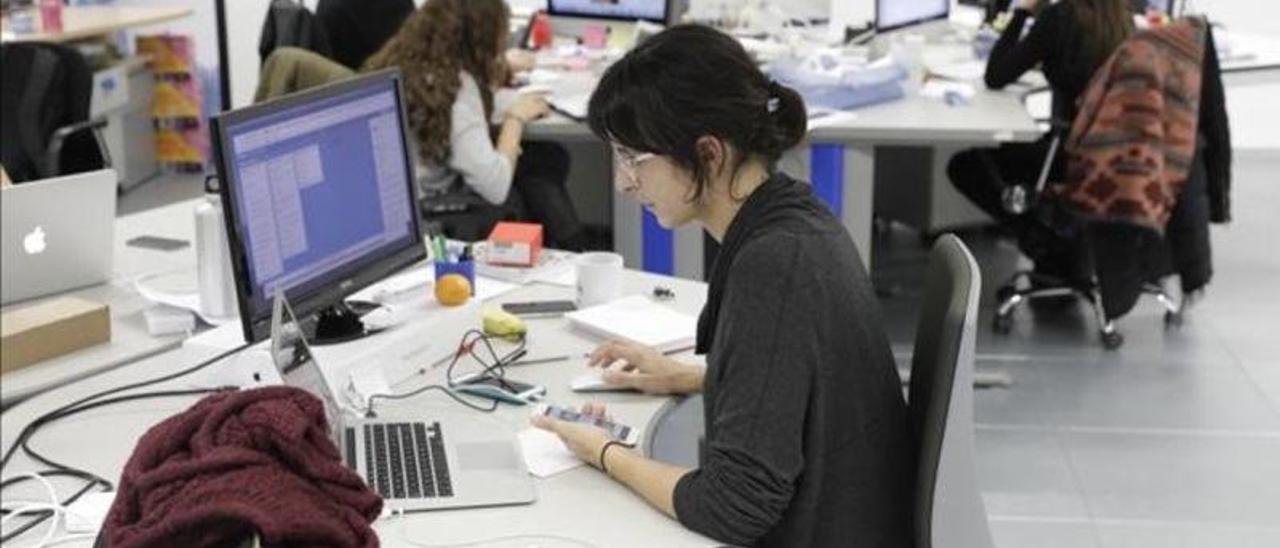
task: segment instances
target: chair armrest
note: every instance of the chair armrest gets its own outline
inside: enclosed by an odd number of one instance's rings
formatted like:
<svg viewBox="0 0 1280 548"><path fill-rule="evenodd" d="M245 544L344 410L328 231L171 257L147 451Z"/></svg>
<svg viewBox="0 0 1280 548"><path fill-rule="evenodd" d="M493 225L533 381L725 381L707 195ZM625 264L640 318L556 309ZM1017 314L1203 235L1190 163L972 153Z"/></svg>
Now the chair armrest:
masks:
<svg viewBox="0 0 1280 548"><path fill-rule="evenodd" d="M111 160L101 133L107 124L106 117L97 117L58 128L51 137L44 160L44 171L49 177L58 174L58 164L62 149L68 137L83 131L90 130L95 132L95 138L98 143L106 167L111 167Z"/></svg>

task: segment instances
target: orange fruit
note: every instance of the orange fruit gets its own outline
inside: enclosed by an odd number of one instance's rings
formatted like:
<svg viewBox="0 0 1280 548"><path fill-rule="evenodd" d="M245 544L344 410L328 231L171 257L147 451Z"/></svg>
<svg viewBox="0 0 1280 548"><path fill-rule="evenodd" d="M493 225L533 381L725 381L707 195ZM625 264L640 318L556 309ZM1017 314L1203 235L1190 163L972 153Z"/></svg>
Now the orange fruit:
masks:
<svg viewBox="0 0 1280 548"><path fill-rule="evenodd" d="M436 280L435 284L434 293L436 298L439 303L445 306L458 306L466 303L470 298L472 291L471 285L467 278L459 274L448 274Z"/></svg>

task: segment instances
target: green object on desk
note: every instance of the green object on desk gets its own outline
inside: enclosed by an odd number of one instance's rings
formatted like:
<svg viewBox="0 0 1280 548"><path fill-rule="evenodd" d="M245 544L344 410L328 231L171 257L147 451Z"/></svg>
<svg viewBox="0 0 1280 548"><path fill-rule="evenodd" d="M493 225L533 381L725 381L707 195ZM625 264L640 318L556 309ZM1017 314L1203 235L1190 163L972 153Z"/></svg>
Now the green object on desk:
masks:
<svg viewBox="0 0 1280 548"><path fill-rule="evenodd" d="M448 257L447 246L444 236L438 235L433 238L434 246L434 260L437 262L448 262Z"/></svg>

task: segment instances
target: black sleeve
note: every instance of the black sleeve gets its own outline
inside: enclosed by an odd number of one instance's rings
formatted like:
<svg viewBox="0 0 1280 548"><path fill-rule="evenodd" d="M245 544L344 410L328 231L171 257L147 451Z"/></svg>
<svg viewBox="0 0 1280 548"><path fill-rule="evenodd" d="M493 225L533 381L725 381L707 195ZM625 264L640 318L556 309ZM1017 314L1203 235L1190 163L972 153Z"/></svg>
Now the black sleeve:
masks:
<svg viewBox="0 0 1280 548"><path fill-rule="evenodd" d="M988 60L985 75L985 83L989 89L1000 89L1016 81L1029 71L1048 57L1050 50L1058 41L1056 35L1056 19L1059 15L1055 5L1042 10L1026 37L1022 38L1022 32L1030 12L1023 9L1016 9L1012 19L994 46Z"/></svg>
<svg viewBox="0 0 1280 548"><path fill-rule="evenodd" d="M1225 94L1218 55L1211 27L1206 40L1205 56L1201 98L1199 134L1202 138L1204 161L1208 176L1208 191L1210 199L1210 220L1215 223L1225 223L1230 221L1230 196L1232 161L1232 149Z"/></svg>
<svg viewBox="0 0 1280 548"><path fill-rule="evenodd" d="M752 545L776 526L789 506L804 467L803 434L815 363L815 349L822 346L809 326L814 300L796 289L796 260L800 252L793 239L769 238L773 243L753 242L737 256L722 304L715 346L724 351L716 359L722 365L712 393L705 394L714 414L700 467L681 477L674 491L674 507L678 520L689 529L733 545Z"/></svg>

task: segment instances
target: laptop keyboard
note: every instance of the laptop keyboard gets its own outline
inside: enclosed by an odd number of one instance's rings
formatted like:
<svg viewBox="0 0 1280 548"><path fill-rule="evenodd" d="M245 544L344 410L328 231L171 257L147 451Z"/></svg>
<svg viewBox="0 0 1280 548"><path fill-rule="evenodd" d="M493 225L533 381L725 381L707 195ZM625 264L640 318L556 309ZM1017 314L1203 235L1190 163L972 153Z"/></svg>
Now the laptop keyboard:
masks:
<svg viewBox="0 0 1280 548"><path fill-rule="evenodd" d="M364 425L365 476L370 486L384 498L397 499L416 499L454 496L441 428L438 422L427 423L416 422L412 423L380 423ZM349 443L354 441L354 430L348 428L347 439ZM349 459L354 460L354 455L348 454ZM347 446L354 448L354 442Z"/></svg>

